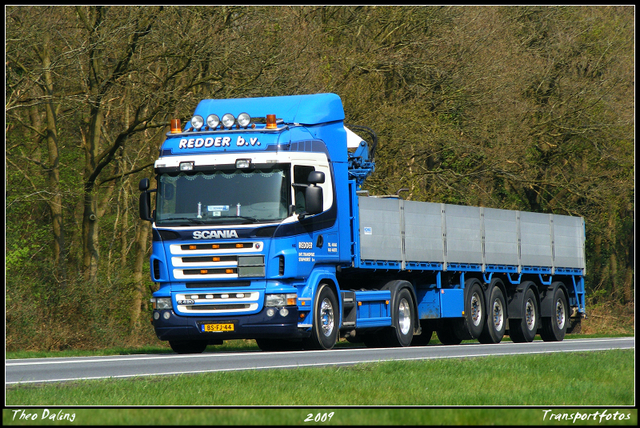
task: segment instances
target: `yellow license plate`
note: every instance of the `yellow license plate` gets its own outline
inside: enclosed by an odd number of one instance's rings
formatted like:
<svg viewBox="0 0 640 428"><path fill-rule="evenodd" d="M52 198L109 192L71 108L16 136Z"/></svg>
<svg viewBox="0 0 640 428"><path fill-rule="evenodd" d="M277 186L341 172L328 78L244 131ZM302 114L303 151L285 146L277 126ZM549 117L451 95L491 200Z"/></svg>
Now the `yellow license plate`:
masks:
<svg viewBox="0 0 640 428"><path fill-rule="evenodd" d="M218 323L214 324L202 324L201 328L203 332L230 332L234 331L234 324L232 323Z"/></svg>

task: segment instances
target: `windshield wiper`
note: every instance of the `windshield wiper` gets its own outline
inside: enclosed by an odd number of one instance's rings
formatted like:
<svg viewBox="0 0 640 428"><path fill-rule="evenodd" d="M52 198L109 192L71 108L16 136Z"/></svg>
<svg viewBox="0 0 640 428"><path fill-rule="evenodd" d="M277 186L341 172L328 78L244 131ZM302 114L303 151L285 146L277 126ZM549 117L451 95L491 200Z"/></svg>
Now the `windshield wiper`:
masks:
<svg viewBox="0 0 640 428"><path fill-rule="evenodd" d="M253 217L241 216L223 216L217 217L207 218L207 223L235 222L242 219L242 223L258 223L262 221L262 220Z"/></svg>
<svg viewBox="0 0 640 428"><path fill-rule="evenodd" d="M179 221L186 221L192 224L204 224L206 223L202 220L197 218L187 217L175 217L173 218L164 219L163 218L162 223L168 222Z"/></svg>

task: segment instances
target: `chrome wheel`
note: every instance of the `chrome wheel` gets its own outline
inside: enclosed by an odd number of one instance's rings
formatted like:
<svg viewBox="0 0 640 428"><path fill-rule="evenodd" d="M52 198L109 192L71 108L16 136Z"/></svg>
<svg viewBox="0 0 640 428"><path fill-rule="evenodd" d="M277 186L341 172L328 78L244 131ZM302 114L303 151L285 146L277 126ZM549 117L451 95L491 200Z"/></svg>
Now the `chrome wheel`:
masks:
<svg viewBox="0 0 640 428"><path fill-rule="evenodd" d="M474 293L471 298L471 317L472 323L476 326L480 326L482 321L482 302L478 294Z"/></svg>
<svg viewBox="0 0 640 428"><path fill-rule="evenodd" d="M411 309L406 299L402 299L399 305L398 312L398 323L400 330L403 335L407 335L412 327L411 314Z"/></svg>
<svg viewBox="0 0 640 428"><path fill-rule="evenodd" d="M320 314L321 326L322 334L327 337L331 336L334 330L335 324L333 306L331 302L327 297L321 302Z"/></svg>
<svg viewBox="0 0 640 428"><path fill-rule="evenodd" d="M493 309L492 307L493 315L493 323L495 331L502 331L504 324L504 309L502 305L502 300L496 299L493 303Z"/></svg>
<svg viewBox="0 0 640 428"><path fill-rule="evenodd" d="M536 310L534 301L530 299L526 301L525 310L525 320L526 326L529 331L533 331L536 326Z"/></svg>
<svg viewBox="0 0 640 428"><path fill-rule="evenodd" d="M559 330L560 330L564 329L566 320L566 312L563 300L561 299L557 299L556 302L555 309L556 323Z"/></svg>

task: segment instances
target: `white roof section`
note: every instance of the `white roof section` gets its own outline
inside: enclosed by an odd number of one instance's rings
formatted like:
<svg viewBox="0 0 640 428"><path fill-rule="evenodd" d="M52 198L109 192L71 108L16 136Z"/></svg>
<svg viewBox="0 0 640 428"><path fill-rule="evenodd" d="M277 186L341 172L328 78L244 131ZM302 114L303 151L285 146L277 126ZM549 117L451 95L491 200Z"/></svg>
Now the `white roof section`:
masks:
<svg viewBox="0 0 640 428"><path fill-rule="evenodd" d="M359 147L360 143L364 140L359 136L355 133L346 127L345 128L347 135L347 148L350 149Z"/></svg>

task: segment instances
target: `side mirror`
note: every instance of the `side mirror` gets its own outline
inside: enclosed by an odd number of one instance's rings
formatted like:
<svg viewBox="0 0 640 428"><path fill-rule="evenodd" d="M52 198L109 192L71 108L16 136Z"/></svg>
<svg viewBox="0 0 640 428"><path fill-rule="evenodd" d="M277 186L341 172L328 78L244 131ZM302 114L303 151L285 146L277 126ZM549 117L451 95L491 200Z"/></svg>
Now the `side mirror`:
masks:
<svg viewBox="0 0 640 428"><path fill-rule="evenodd" d="M149 185L149 179L145 178L140 181L139 186L139 190L142 192L139 199L139 215L142 220L153 221L153 219L150 213L150 208L151 204L150 199L150 191L148 191Z"/></svg>
<svg viewBox="0 0 640 428"><path fill-rule="evenodd" d="M315 186L310 186L305 189L306 211L306 215L312 215L321 213L323 210L323 188Z"/></svg>
<svg viewBox="0 0 640 428"><path fill-rule="evenodd" d="M311 171L309 174L308 179L308 183L313 184L321 184L325 182L325 175L323 172L319 171Z"/></svg>
<svg viewBox="0 0 640 428"><path fill-rule="evenodd" d="M142 191L146 191L150 186L150 182L148 178L144 178L140 180L139 185L139 190Z"/></svg>

